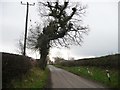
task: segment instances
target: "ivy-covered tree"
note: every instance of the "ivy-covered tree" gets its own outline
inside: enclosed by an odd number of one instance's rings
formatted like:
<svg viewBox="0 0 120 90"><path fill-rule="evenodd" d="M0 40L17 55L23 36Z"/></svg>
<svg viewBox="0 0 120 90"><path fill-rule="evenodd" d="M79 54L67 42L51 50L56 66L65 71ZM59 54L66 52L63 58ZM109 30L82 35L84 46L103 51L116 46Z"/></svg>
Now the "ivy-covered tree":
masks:
<svg viewBox="0 0 120 90"><path fill-rule="evenodd" d="M39 50L40 54L40 58L39 63L41 69L45 69L47 62L46 58L49 53L50 46L51 47L56 46L69 47L69 46L74 44L75 45L81 45L81 43L83 39L83 33L87 33L88 31L88 27L83 25L82 20L82 18L85 12L86 6L81 6L83 5L78 4L74 6L75 5L68 5L72 3L70 2L64 2L63 4L58 1L54 2L39 2L39 9L40 15L44 18L44 22L46 22L43 27L43 28L40 26L39 25L35 27L30 29L29 35L27 41L28 39L28 44L29 48L30 48L34 49Z"/></svg>

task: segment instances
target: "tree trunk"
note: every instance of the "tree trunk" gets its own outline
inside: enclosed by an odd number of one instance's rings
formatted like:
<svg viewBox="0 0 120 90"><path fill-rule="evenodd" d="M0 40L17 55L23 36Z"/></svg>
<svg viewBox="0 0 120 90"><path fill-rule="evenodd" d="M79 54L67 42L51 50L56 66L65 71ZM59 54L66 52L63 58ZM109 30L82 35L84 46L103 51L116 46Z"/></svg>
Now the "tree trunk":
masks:
<svg viewBox="0 0 120 90"><path fill-rule="evenodd" d="M46 58L49 53L49 47L48 46L49 44L45 45L42 46L45 48L41 48L40 53L40 54L39 67L43 70L45 70L45 68L47 64L47 59Z"/></svg>
<svg viewBox="0 0 120 90"><path fill-rule="evenodd" d="M39 67L43 70L45 70L46 64L47 66L46 57L41 57L39 63Z"/></svg>

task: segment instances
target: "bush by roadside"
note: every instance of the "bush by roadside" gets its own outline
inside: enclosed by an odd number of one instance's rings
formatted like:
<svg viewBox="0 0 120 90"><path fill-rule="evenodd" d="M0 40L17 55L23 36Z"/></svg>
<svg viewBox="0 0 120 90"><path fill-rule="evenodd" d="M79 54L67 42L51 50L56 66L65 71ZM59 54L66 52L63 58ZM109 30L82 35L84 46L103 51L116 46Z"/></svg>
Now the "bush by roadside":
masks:
<svg viewBox="0 0 120 90"><path fill-rule="evenodd" d="M6 53L2 53L2 87L3 89L8 88L22 88L20 89L29 88L38 88L43 90L45 88L49 88L51 87L47 84L50 84L50 72L48 68L47 67L44 71L42 70L38 67L38 63L37 60L35 60L29 57L15 54Z"/></svg>
<svg viewBox="0 0 120 90"><path fill-rule="evenodd" d="M7 88L11 87L11 84L10 84L12 80L18 78L22 78L22 76L26 74L33 66L37 64L38 63L34 63L36 62L29 57L24 56L15 54L6 53L2 53L2 86L3 88Z"/></svg>
<svg viewBox="0 0 120 90"><path fill-rule="evenodd" d="M39 67L35 67L33 68L28 72L24 75L22 79L18 79L12 80L13 89L14 88L32 88L30 89L35 88L37 88L35 89L39 88L39 90L42 90L46 88L48 83L47 84L49 77L49 73L50 73L48 68L44 69L46 70L41 70Z"/></svg>

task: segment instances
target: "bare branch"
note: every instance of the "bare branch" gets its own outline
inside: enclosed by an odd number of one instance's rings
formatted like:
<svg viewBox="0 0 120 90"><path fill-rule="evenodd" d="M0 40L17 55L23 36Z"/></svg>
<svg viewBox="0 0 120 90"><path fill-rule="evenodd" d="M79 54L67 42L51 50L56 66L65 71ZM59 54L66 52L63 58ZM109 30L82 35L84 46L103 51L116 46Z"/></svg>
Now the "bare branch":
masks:
<svg viewBox="0 0 120 90"><path fill-rule="evenodd" d="M62 4L57 1L55 2L39 2L39 12L42 17L43 15L44 22L42 30L41 29L39 26L35 26L35 28L31 28L29 32L28 40L28 44L30 48L34 48L40 51L41 57L46 57L49 51L49 48L53 46L57 46L58 47L60 46L65 47L69 47L69 46L74 44L75 45L81 45L83 41L83 34L87 34L88 30L88 27L83 25L82 17L85 13L86 6L77 5L71 6L69 6L69 3L71 2L65 2Z"/></svg>

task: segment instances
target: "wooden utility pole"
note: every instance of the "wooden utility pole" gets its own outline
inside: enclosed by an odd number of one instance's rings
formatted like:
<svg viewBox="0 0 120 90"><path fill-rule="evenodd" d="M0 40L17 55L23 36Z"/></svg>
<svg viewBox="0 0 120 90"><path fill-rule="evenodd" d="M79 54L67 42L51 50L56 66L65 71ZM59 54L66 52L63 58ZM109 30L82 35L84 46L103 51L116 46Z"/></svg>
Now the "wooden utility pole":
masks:
<svg viewBox="0 0 120 90"><path fill-rule="evenodd" d="M23 55L26 55L26 44L27 32L27 28L28 18L29 6L34 6L35 4L36 3L30 4L27 2L27 4L26 3L22 3L22 0L21 3L23 5L27 5L26 15L25 30L24 43L24 50Z"/></svg>

